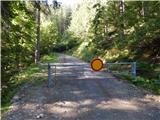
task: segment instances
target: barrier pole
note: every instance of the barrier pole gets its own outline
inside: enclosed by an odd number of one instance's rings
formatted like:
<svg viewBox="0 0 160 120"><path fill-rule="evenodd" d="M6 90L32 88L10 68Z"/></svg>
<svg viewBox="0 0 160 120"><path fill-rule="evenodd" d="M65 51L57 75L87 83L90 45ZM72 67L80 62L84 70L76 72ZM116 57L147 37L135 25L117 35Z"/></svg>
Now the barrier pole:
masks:
<svg viewBox="0 0 160 120"><path fill-rule="evenodd" d="M51 68L50 70L51 67L49 62L48 64L48 87L50 87L51 77Z"/></svg>
<svg viewBox="0 0 160 120"><path fill-rule="evenodd" d="M56 68L56 64L55 67L55 85L57 80L56 77L56 71L57 73Z"/></svg>
<svg viewBox="0 0 160 120"><path fill-rule="evenodd" d="M133 62L132 65L132 75L134 82L136 79L136 62Z"/></svg>

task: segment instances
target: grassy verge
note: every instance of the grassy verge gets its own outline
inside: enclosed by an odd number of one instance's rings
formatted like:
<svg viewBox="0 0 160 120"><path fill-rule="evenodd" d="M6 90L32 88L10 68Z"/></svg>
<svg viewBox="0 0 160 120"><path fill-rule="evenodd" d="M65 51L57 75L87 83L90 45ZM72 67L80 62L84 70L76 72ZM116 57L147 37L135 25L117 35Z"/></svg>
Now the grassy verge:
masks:
<svg viewBox="0 0 160 120"><path fill-rule="evenodd" d="M3 88L5 92L4 93L6 94L2 94L2 101L1 110L2 114L9 109L9 108L11 104L11 100L14 95L19 91L21 86L25 83L29 82L29 81L31 78L32 74L40 72L40 70L37 65L33 64L31 65L24 70L23 70L19 73L13 76L10 81L11 81L5 89Z"/></svg>
<svg viewBox="0 0 160 120"><path fill-rule="evenodd" d="M41 58L40 62L57 62L58 60L58 54L56 53L51 53L53 54L45 55Z"/></svg>
<svg viewBox="0 0 160 120"><path fill-rule="evenodd" d="M9 109L11 105L11 100L14 95L21 89L21 85L22 86L25 84L39 85L40 84L45 80L46 80L47 75L46 77L45 75L44 77L43 72L45 68L46 67L39 67L39 66L35 64L32 64L29 66L28 67L17 74L11 77L10 82L6 88L2 88L4 92L3 93L5 94L2 94L1 108L1 112L2 114L8 110L9 110ZM45 55L41 58L40 62L56 62L58 57L58 55L56 54L52 54L48 55Z"/></svg>
<svg viewBox="0 0 160 120"><path fill-rule="evenodd" d="M141 76L137 76L136 79L137 80L133 80L131 75L130 75L126 73L122 73L115 75L123 79L128 80L135 85L143 88L149 91L150 91L155 94L160 95L160 78L151 79L145 78Z"/></svg>

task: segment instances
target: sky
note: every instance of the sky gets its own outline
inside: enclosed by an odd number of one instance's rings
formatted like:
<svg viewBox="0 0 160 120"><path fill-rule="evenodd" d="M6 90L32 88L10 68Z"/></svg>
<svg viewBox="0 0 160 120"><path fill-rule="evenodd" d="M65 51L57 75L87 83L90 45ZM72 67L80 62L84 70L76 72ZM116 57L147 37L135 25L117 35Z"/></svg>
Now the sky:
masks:
<svg viewBox="0 0 160 120"><path fill-rule="evenodd" d="M76 2L76 0L58 0L56 1L61 2L67 5L73 6Z"/></svg>

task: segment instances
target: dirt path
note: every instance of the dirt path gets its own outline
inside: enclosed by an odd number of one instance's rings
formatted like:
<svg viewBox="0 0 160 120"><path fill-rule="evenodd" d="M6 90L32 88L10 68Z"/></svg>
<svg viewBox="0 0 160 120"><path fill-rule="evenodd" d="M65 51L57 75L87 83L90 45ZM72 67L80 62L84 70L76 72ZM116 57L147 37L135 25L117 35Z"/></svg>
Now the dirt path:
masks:
<svg viewBox="0 0 160 120"><path fill-rule="evenodd" d="M135 87L134 85L120 81L115 78L110 74L102 72L94 72L91 70L89 64L85 67L81 66L77 67L66 67L62 66L57 69L57 81L55 86L47 89L47 82L42 83L41 85L35 86L27 86L16 96L20 99L14 101L12 109L5 115L4 120L33 120L37 119L48 120L160 120L160 97L152 95L141 90ZM71 63L83 62L76 58L69 56L64 55L60 55L59 60L61 62L73 62Z"/></svg>

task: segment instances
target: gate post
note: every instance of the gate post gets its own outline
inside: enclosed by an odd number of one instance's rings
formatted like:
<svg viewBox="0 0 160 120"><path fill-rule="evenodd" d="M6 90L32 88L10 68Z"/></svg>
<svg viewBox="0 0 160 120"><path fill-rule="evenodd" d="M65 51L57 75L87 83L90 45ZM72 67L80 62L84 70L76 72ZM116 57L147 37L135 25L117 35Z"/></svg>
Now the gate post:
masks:
<svg viewBox="0 0 160 120"><path fill-rule="evenodd" d="M55 81L54 81L56 85L57 78L56 80L56 71L57 73L56 68L56 64L55 67L55 79L54 77Z"/></svg>
<svg viewBox="0 0 160 120"><path fill-rule="evenodd" d="M50 70L51 67L49 62L48 64L48 87L50 87L51 77L51 68Z"/></svg>
<svg viewBox="0 0 160 120"><path fill-rule="evenodd" d="M136 62L133 62L132 65L132 75L134 82L136 79Z"/></svg>
<svg viewBox="0 0 160 120"><path fill-rule="evenodd" d="M105 63L107 64L107 72L110 72L109 67L109 63Z"/></svg>

